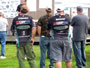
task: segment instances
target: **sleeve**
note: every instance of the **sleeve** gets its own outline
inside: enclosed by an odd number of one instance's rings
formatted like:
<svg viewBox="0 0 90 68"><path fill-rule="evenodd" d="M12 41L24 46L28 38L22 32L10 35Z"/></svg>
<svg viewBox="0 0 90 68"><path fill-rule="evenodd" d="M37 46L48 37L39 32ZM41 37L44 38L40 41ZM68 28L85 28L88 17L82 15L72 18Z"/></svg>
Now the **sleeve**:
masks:
<svg viewBox="0 0 90 68"><path fill-rule="evenodd" d="M18 5L17 8L16 12L17 11L20 12L21 6L22 5Z"/></svg>
<svg viewBox="0 0 90 68"><path fill-rule="evenodd" d="M76 21L76 19L77 18L73 17L71 22L71 26L75 26L74 25Z"/></svg>
<svg viewBox="0 0 90 68"><path fill-rule="evenodd" d="M8 25L8 21L9 20L5 19L5 24Z"/></svg>
<svg viewBox="0 0 90 68"><path fill-rule="evenodd" d="M41 26L42 18L39 18L38 23L37 21L37 26Z"/></svg>
<svg viewBox="0 0 90 68"><path fill-rule="evenodd" d="M11 31L14 31L15 30L15 26L14 28L16 21L14 18L11 26Z"/></svg>
<svg viewBox="0 0 90 68"><path fill-rule="evenodd" d="M52 22L53 18L51 17L48 21L48 29L49 31L52 27Z"/></svg>
<svg viewBox="0 0 90 68"><path fill-rule="evenodd" d="M66 18L69 23L70 25L71 23L71 18L68 16L66 16Z"/></svg>
<svg viewBox="0 0 90 68"><path fill-rule="evenodd" d="M32 24L32 28L36 28L36 24L32 17L30 16L29 15L29 20L30 20Z"/></svg>
<svg viewBox="0 0 90 68"><path fill-rule="evenodd" d="M36 28L36 24L33 20L32 18L32 28Z"/></svg>

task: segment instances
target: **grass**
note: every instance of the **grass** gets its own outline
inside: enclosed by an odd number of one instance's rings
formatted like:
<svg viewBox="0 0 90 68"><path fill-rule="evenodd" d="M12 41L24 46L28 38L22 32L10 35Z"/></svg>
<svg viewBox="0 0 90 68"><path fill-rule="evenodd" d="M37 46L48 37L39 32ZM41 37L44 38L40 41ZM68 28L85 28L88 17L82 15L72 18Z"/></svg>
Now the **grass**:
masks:
<svg viewBox="0 0 90 68"><path fill-rule="evenodd" d="M16 48L15 44L7 44L6 46L6 50L5 54L7 58L8 59L0 59L0 68L19 68L18 61L16 55ZM34 50L36 55L36 58L37 68L40 68L40 47L38 46L34 46ZM90 68L90 45L88 45L87 47L86 45L85 52L86 50L87 63L87 67L85 68ZM45 64L46 64L46 68L49 68L49 61L47 58ZM73 68L75 65L75 60L73 55L72 66ZM28 64L27 60L25 60L25 64L26 68L29 68L29 64ZM65 68L65 63L61 64L63 65L62 68ZM0 45L0 49L1 51L1 47Z"/></svg>

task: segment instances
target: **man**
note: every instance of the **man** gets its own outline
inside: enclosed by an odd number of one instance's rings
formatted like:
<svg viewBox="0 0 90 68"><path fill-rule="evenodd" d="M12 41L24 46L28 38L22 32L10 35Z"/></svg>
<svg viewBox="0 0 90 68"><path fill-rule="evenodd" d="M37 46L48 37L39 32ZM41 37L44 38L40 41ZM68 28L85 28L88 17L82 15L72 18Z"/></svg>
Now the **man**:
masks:
<svg viewBox="0 0 90 68"><path fill-rule="evenodd" d="M17 6L17 10L16 10L19 15L20 13L21 7L22 5L26 5L26 1L27 0L23 1L25 0L22 0L20 5Z"/></svg>
<svg viewBox="0 0 90 68"><path fill-rule="evenodd" d="M45 68L45 59L46 55L46 51L47 49L49 54L47 55L50 56L50 51L49 38L50 37L49 33L47 29L48 29L48 19L52 16L51 12L51 8L47 8L46 11L47 14L41 17L40 18L38 21L37 26L38 24L38 33L40 37L40 50L41 54L40 59L40 68ZM50 68L53 68L54 66L54 65L50 59ZM49 56L49 58L50 58L50 57Z"/></svg>
<svg viewBox="0 0 90 68"><path fill-rule="evenodd" d="M34 21L33 23L32 17L29 16L25 13L28 13L28 9L26 5L24 5L22 6L20 11L21 11L19 16L15 17L12 23L11 30L13 33L14 31L16 35L17 49L17 56L19 63L19 68L25 68L25 63L24 65L25 58L25 54L27 58L28 63L29 61L30 68L36 68L35 57L35 55L33 49L34 38L36 31L36 26Z"/></svg>
<svg viewBox="0 0 90 68"><path fill-rule="evenodd" d="M62 68L62 66L61 62L65 61L66 63L66 68L72 68L72 47L69 33L69 29L70 21L68 20L70 20L67 16L63 15L63 9L59 9L58 7L57 12L57 14L49 19L48 29L50 30L51 39L50 46L50 57L53 61L54 62L56 63L56 68Z"/></svg>
<svg viewBox="0 0 90 68"><path fill-rule="evenodd" d="M83 14L83 10L82 7L78 6L77 9L77 14L79 14L73 17L71 25L73 26L73 48L76 62L76 66L79 68L83 68L81 67L86 66L86 60L85 49L84 51L85 47L85 41L87 36L88 30L88 17L87 16Z"/></svg>
<svg viewBox="0 0 90 68"><path fill-rule="evenodd" d="M6 34L6 29L8 25L8 23L7 19L4 18L2 12L0 12L0 36L1 48L1 58L0 56L1 59L5 59L6 57L5 56L5 52L6 40L7 32Z"/></svg>

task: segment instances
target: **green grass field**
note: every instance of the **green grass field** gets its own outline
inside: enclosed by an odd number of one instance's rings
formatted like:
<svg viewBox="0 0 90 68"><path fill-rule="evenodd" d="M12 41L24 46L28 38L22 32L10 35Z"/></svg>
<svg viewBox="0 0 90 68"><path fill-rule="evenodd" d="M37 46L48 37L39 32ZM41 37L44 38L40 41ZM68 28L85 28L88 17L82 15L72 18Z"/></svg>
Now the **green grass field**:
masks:
<svg viewBox="0 0 90 68"><path fill-rule="evenodd" d="M5 59L0 59L0 68L19 68L18 61L16 55L16 48L15 44L7 44L6 46L6 50L5 54L7 58ZM34 46L34 50L36 55L36 60L37 68L40 68L40 47L38 46ZM87 47L86 45L85 52L86 50L87 62L87 67L85 68L90 68L90 45L88 45ZM46 57L46 63L45 61L46 67L47 68L49 68L49 61ZM73 68L75 65L75 60L73 55L72 66ZM25 62L26 68L30 68L29 67L27 60L25 60ZM62 68L65 68L65 63L61 64L63 65ZM1 51L1 47L0 45L0 49Z"/></svg>

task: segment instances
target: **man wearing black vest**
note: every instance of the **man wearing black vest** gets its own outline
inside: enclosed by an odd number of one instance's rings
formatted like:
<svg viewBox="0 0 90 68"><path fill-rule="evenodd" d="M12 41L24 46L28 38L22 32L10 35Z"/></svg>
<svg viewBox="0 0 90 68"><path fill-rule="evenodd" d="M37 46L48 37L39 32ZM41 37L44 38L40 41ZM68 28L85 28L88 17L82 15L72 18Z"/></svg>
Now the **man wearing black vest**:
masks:
<svg viewBox="0 0 90 68"><path fill-rule="evenodd" d="M25 54L26 56L30 66L30 68L36 68L35 57L35 55L33 49L34 38L36 31L36 26L34 21L33 23L32 17L29 16L25 13L28 13L28 9L26 5L24 5L21 7L20 14L20 15L14 18L12 23L11 30L13 32L15 32L16 37L17 51L17 56L19 63L19 68L25 68L25 63L24 65L25 58Z"/></svg>
<svg viewBox="0 0 90 68"><path fill-rule="evenodd" d="M62 61L66 62L66 68L72 68L72 47L71 43L72 45L70 38L69 30L70 22L69 20L71 19L69 18L63 14L64 11L63 10L58 8L57 10L57 14L49 19L48 29L49 29L51 37L50 48L50 57L53 61L54 62L56 63L56 68L62 68L61 62L64 62Z"/></svg>

